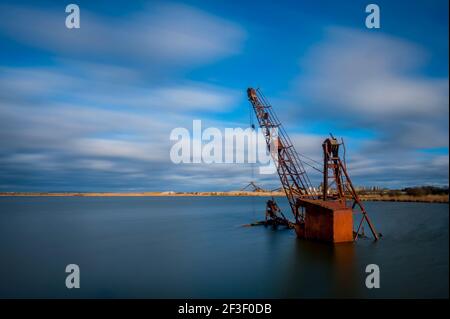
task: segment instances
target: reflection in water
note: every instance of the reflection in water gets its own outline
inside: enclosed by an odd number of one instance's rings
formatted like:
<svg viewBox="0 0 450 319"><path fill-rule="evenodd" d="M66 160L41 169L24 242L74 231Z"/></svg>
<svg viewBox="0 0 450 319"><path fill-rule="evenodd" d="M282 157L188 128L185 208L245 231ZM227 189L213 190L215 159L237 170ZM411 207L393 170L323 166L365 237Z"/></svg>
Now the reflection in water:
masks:
<svg viewBox="0 0 450 319"><path fill-rule="evenodd" d="M355 263L355 247L356 243L342 243L334 246L332 250L333 252L333 258L332 262L334 266L335 282L335 289L334 293L339 297L350 297L358 295L358 287L360 287L360 282L358 274L358 270Z"/></svg>
<svg viewBox="0 0 450 319"><path fill-rule="evenodd" d="M286 296L302 298L325 298L336 297L341 298L357 296L359 287L361 287L360 278L357 267L355 263L355 243L335 244L324 243L304 240L295 238L293 241L293 250L286 254L282 279L278 286L279 292Z"/></svg>

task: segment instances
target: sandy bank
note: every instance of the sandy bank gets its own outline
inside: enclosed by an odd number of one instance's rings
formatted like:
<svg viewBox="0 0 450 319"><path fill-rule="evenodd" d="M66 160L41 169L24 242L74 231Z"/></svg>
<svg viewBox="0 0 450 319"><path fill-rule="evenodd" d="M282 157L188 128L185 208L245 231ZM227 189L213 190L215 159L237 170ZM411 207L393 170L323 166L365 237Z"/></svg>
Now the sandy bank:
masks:
<svg viewBox="0 0 450 319"><path fill-rule="evenodd" d="M285 196L283 192L253 192L232 191L228 192L176 192L145 192L115 193L111 192L103 193L85 193L71 192L66 193L26 192L6 192L0 193L0 196L30 196L67 197L71 196L88 197L171 197L184 197L229 196L265 197L272 196L276 197ZM415 202L438 203L448 203L449 199L448 195L432 195L420 196L400 195L394 196L374 194L372 195L359 195L363 201L381 201L404 202Z"/></svg>

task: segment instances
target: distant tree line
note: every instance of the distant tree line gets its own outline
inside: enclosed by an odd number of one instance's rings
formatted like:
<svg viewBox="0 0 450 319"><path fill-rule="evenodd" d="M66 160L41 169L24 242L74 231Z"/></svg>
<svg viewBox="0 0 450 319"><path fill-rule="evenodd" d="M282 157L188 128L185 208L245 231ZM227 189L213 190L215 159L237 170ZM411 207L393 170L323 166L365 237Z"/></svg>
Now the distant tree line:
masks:
<svg viewBox="0 0 450 319"><path fill-rule="evenodd" d="M447 187L426 186L425 186L420 186L416 187L412 187L404 188L402 191L408 195L413 196L437 195L448 195L449 193L449 188Z"/></svg>
<svg viewBox="0 0 450 319"><path fill-rule="evenodd" d="M357 190L358 194L363 195L382 195L380 196L387 195L393 197L403 195L415 196L438 195L449 195L449 187L425 186L417 186L415 187L409 187L401 189L373 189L361 188Z"/></svg>

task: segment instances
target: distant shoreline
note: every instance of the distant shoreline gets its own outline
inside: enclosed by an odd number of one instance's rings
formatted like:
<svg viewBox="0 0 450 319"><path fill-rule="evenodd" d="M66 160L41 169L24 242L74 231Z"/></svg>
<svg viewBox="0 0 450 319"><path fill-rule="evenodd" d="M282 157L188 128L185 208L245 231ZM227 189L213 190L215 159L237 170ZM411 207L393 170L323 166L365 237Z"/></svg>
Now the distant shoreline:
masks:
<svg viewBox="0 0 450 319"><path fill-rule="evenodd" d="M247 197L268 197L272 196L277 197L281 197L285 196L284 192L256 192L234 191L228 192L132 192L128 193L124 192L117 193L109 192L94 192L90 193L76 192L22 192L4 192L0 193L0 197L78 197L160 197L211 197L215 196L222 197L236 196ZM379 201L402 202L444 203L449 203L449 195L426 195L422 196L400 195L390 196L392 195L384 195L375 194L371 195L360 195L361 200L366 201Z"/></svg>

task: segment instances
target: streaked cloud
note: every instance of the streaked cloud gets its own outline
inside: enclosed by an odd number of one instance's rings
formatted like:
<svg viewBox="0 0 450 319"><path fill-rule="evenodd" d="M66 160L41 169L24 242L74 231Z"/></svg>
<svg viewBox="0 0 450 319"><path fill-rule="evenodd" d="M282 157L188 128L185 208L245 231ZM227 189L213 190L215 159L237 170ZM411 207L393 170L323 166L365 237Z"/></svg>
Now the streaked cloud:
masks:
<svg viewBox="0 0 450 319"><path fill-rule="evenodd" d="M263 89L272 73L265 75L263 66L270 64L272 71L279 66L277 59L288 61L289 54L270 44L283 42L283 48L296 48L297 37L274 39L274 34L281 34L282 26L250 26L250 30L265 30L264 34L249 34L244 27L246 20L233 21L187 5L160 2L118 14L82 8L81 29L68 31L65 27L61 8L41 8L37 6L0 5L0 37L9 41L12 56L18 50L34 57L23 64L19 58L0 62L0 190L72 190L76 191L209 190L239 189L254 178L267 188L275 188L279 183L277 176L260 176L250 165L234 164L172 164L169 158L171 130L176 127L191 128L193 119L201 119L204 127L247 127L248 113L244 87L239 87L244 81L259 82ZM316 39L300 59L298 75L285 95L269 97L299 152L318 162L322 161L321 144L329 131L338 131L347 143L347 163L356 184L396 187L421 184L448 184L448 77L429 74L423 71L433 57L427 49L415 43L386 34L331 26L322 39ZM275 73L275 81L289 81L290 74ZM307 167L316 184L320 183L320 176ZM251 54L244 49L253 40ZM297 62L292 59L289 69L295 68ZM271 27L281 31L270 33ZM212 72L201 72L210 67Z"/></svg>
<svg viewBox="0 0 450 319"><path fill-rule="evenodd" d="M167 183L167 176L180 174L193 168L173 166L170 162L169 152L171 145L169 138L170 131L177 126L190 127L194 118L210 119L212 124L214 115L229 112L236 106L240 94L232 89L186 79L179 75L180 68L192 69L239 53L246 35L244 30L237 24L186 5L160 3L151 5L142 11L130 13L126 20L82 10L82 28L71 33L61 25L61 12L55 9L26 6L0 5L0 33L29 46L45 51L53 56L54 62L47 65L25 66L0 65L0 161L2 168L0 175L2 189L87 189L127 189L146 188ZM214 168L207 168L201 174L210 173Z"/></svg>
<svg viewBox="0 0 450 319"><path fill-rule="evenodd" d="M448 79L421 75L419 68L426 63L426 51L406 41L380 34L341 28L329 28L326 40L313 48L301 63L303 71L296 84L301 89L302 97L308 99L309 105L299 111L323 120L330 120L339 125L348 127L355 126L372 130L385 142L396 146L416 148L441 147L448 147L448 116L449 112L448 95Z"/></svg>
<svg viewBox="0 0 450 319"><path fill-rule="evenodd" d="M101 60L119 61L133 64L137 63L141 65L147 63L154 67L160 65L187 64L201 64L238 53L246 36L244 30L234 23L191 7L179 4L160 4L151 4L144 10L129 14L126 19L102 16L83 9L81 15L81 28L76 30L69 30L63 27L64 21L59 7L54 9L46 8L4 5L0 5L0 32L9 36L17 41L57 54L97 61Z"/></svg>

